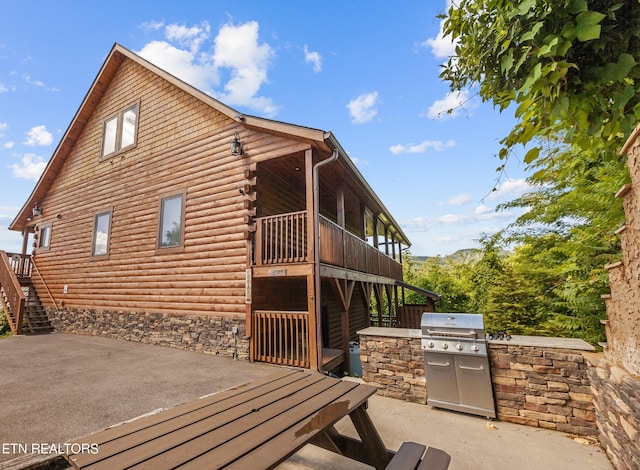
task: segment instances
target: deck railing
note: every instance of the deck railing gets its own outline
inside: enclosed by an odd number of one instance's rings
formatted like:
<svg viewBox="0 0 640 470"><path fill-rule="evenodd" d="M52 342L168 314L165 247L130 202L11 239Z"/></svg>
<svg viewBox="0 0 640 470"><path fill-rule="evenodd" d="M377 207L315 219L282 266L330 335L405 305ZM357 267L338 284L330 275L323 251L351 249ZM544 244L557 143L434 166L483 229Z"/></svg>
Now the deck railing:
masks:
<svg viewBox="0 0 640 470"><path fill-rule="evenodd" d="M350 233L328 219L320 216L320 262L353 270L387 277L402 280L402 265L365 241Z"/></svg>
<svg viewBox="0 0 640 470"><path fill-rule="evenodd" d="M306 262L308 250L307 239L307 211L300 211L261 218L257 219L256 250L256 264L263 265Z"/></svg>
<svg viewBox="0 0 640 470"><path fill-rule="evenodd" d="M30 278L32 274L33 268L32 257L29 255L24 255L16 253L6 253L13 271L18 278Z"/></svg>
<svg viewBox="0 0 640 470"><path fill-rule="evenodd" d="M426 304L405 304L397 309L396 316L396 326L401 328L420 329L421 325L422 314L425 312L429 312L434 311L432 307Z"/></svg>
<svg viewBox="0 0 640 470"><path fill-rule="evenodd" d="M402 268L401 264L360 238L345 230L325 217L320 216L320 262L361 272L383 276L395 279L402 279ZM255 260L256 265L270 265L292 263L300 263L309 261L308 256L307 224L308 220L306 211L257 218Z"/></svg>
<svg viewBox="0 0 640 470"><path fill-rule="evenodd" d="M21 255L16 256L12 254L8 254L4 251L0 251L0 285L4 293L1 302L13 334L21 334L25 303L25 296L20 284L16 270L23 276L25 266L24 259ZM10 313L10 311L13 317L13 322Z"/></svg>
<svg viewBox="0 0 640 470"><path fill-rule="evenodd" d="M308 313L297 311L261 311L255 310L253 314L252 336L254 360L270 363L308 368L310 364L308 347L309 329Z"/></svg>

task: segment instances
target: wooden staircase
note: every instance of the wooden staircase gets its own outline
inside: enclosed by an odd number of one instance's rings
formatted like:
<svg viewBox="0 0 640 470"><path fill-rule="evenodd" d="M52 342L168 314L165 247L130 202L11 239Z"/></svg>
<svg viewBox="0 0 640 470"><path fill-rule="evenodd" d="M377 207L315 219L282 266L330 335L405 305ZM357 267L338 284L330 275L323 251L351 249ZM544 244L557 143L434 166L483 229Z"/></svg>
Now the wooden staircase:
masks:
<svg viewBox="0 0 640 470"><path fill-rule="evenodd" d="M25 334L40 334L53 332L53 327L50 321L33 285L29 283L21 286L25 299L24 311L21 332ZM5 316L13 332L17 331L16 318L12 310L11 305L4 289L0 286L0 295Z"/></svg>
<svg viewBox="0 0 640 470"><path fill-rule="evenodd" d="M0 251L0 316L3 311L12 333L18 335L24 333L36 334L53 332L53 328L44 309L31 278L32 271L38 273L34 261L30 256ZM48 293L54 305L58 309L45 283L44 288Z"/></svg>
<svg viewBox="0 0 640 470"><path fill-rule="evenodd" d="M23 331L30 334L40 334L53 332L53 327L39 298L36 289L32 284L22 285L22 289L25 294L25 308L24 315L26 326L25 330L23 326Z"/></svg>

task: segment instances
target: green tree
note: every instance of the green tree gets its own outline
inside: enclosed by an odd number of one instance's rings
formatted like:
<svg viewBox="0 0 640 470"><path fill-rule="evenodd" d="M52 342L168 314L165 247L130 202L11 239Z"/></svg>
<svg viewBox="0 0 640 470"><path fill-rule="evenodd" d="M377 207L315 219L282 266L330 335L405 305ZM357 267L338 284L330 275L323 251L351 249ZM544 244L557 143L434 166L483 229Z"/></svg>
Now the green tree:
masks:
<svg viewBox="0 0 640 470"><path fill-rule="evenodd" d="M640 118L640 65L635 61L640 55L640 9L638 0L462 0L448 11L444 32L457 41L456 54L443 68L442 75L454 90L474 88L483 100L493 102L500 110L513 109L518 122L503 140L499 156L507 160L521 144L529 149L523 159L533 173L529 181L539 189L504 206L528 208L505 237L509 241L535 245L537 239L543 239L541 260L557 259L552 268L558 280L553 289L553 315L548 324L594 342L603 334L598 320L604 316L604 306L599 296L608 289L603 266L619 254L619 243L613 232L621 225L623 218L622 206L611 197L626 179L626 164L616 155Z"/></svg>
<svg viewBox="0 0 640 470"><path fill-rule="evenodd" d="M456 263L450 260L437 257L428 259L421 267L417 274L416 285L425 289L438 293L441 297L437 304L437 310L441 312L469 312L470 304L470 292L469 275L470 269L468 265L464 263Z"/></svg>

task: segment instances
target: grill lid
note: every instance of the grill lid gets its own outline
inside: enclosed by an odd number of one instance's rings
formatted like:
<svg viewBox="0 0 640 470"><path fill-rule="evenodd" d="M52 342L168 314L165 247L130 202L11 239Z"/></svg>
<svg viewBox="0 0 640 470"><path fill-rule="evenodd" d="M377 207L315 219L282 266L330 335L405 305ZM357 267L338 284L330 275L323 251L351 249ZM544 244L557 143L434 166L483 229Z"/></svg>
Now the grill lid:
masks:
<svg viewBox="0 0 640 470"><path fill-rule="evenodd" d="M426 312L422 314L421 324L422 334L430 336L444 336L461 337L484 338L484 329L483 318L481 314L458 313L436 313Z"/></svg>

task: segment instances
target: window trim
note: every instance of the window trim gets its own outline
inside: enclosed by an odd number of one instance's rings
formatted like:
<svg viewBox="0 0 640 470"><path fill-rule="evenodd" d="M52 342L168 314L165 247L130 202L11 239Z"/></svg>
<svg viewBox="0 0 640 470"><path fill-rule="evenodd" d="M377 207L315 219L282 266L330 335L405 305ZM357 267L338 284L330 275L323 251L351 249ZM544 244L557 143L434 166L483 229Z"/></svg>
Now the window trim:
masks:
<svg viewBox="0 0 640 470"><path fill-rule="evenodd" d="M138 100L129 104L115 113L109 115L103 120L102 129L102 135L100 149L100 153L101 159L108 159L118 155L134 148L137 146L138 133L140 113L140 100ZM136 110L136 118L135 122L133 143L125 147L121 147L124 117L125 113L135 108ZM104 150L106 139L106 124L114 119L116 118L115 150L105 155Z"/></svg>
<svg viewBox="0 0 640 470"><path fill-rule="evenodd" d="M38 226L38 240L36 249L39 251L45 251L50 249L52 232L52 222L44 223ZM43 231L48 229L48 233L47 245L42 245L43 238L42 237Z"/></svg>
<svg viewBox="0 0 640 470"><path fill-rule="evenodd" d="M156 236L157 237L156 244L156 252L158 253L179 252L184 250L185 244L185 223L186 201L186 197L187 193L185 189L181 191L168 193L160 195L158 199L158 212ZM173 246L161 246L162 240L162 232L161 234L163 218L163 201L174 198L176 197L181 197L180 243L179 245Z"/></svg>
<svg viewBox="0 0 640 470"><path fill-rule="evenodd" d="M104 210L98 211L93 214L93 231L91 249L91 258L97 258L101 259L108 258L110 254L110 250L111 234L113 219L113 209L109 208ZM106 215L104 214L109 214L109 221L107 235L106 253L102 254L95 254L96 245L97 225L99 216Z"/></svg>

